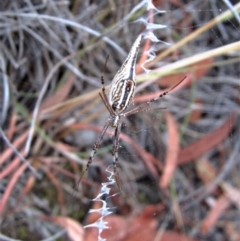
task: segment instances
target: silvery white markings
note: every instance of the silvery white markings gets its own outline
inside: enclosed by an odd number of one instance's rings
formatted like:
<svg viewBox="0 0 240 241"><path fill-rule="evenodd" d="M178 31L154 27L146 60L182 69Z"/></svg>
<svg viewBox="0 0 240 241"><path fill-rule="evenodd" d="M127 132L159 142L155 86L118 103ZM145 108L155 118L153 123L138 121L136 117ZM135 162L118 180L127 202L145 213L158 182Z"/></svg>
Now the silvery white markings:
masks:
<svg viewBox="0 0 240 241"><path fill-rule="evenodd" d="M139 48L143 36L139 35L135 41L126 59L119 70L116 74L110 86L109 93L107 97L105 86L104 77L101 75L102 89L99 94L103 102L110 114L110 116L104 126L97 140L94 144L91 153L85 170L79 180L80 183L82 178L89 168L99 147L101 144L104 136L109 126L115 128L114 133L112 150L113 162L114 174L118 185L117 177L118 157L119 138L121 130L122 122L122 118L136 113L142 111L147 111L150 104L155 101L167 94L184 80L185 78L178 83L167 91L163 93L157 97L152 99L147 102L140 105L128 111L126 111L127 108L132 101L135 93L136 82L135 77L135 73L136 61Z"/></svg>

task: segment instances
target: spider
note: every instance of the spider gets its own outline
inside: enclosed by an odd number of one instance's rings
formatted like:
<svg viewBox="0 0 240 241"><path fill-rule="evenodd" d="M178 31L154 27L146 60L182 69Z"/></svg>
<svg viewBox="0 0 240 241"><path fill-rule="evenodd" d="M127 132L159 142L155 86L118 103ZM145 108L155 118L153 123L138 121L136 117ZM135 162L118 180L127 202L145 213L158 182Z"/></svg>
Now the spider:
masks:
<svg viewBox="0 0 240 241"><path fill-rule="evenodd" d="M106 93L105 84L103 74L101 77L102 89L99 93L100 96L110 115L103 128L101 132L93 146L86 168L84 172L83 172L79 181L81 180L83 176L88 170L90 166L94 159L94 157L102 142L104 136L107 130L110 126L115 129L114 133L112 150L113 162L113 167L115 178L117 179L118 156L119 138L121 130L122 124L122 119L126 117L141 111L146 111L150 108L145 108L153 102L166 95L172 90L180 84L185 78L183 79L174 86L157 97L149 100L149 101L138 106L128 111L126 111L127 108L132 101L135 93L136 80L135 79L135 69L137 56L140 44L143 37L141 34L135 41L130 51L128 56L119 70L116 74L110 86L108 97Z"/></svg>

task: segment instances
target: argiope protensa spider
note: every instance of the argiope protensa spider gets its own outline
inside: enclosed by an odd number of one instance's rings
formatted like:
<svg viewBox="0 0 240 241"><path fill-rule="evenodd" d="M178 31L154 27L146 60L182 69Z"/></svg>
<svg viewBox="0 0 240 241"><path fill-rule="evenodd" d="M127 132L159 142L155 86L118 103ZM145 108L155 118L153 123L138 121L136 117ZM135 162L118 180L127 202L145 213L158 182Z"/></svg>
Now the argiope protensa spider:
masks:
<svg viewBox="0 0 240 241"><path fill-rule="evenodd" d="M105 87L104 78L105 77L101 76L102 90L99 94L110 115L101 132L97 140L94 144L88 161L87 166L81 177L80 182L83 176L88 170L100 145L101 145L103 138L109 126L113 127L115 129L114 134L112 150L113 161L114 175L117 180L118 155L119 139L122 123L122 118L126 117L141 111L146 111L150 108L147 108L151 103L168 94L172 90L180 84L185 78L168 90L161 94L157 97L152 99L147 102L140 105L128 111L125 111L133 99L135 92L136 81L135 80L135 70L136 62L139 46L141 42L143 36L139 35L135 41L130 51L128 56L124 62L120 69L115 76L110 86L109 94L107 96Z"/></svg>

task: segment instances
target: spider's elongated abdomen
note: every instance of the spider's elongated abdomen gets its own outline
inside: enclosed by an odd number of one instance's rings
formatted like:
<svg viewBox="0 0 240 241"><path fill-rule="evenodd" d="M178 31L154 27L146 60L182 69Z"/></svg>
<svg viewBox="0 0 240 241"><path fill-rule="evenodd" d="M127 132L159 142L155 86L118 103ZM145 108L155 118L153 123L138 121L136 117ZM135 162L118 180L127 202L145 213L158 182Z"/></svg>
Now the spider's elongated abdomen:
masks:
<svg viewBox="0 0 240 241"><path fill-rule="evenodd" d="M130 79L128 80L123 80L118 84L118 88L115 88L114 90L113 101L111 104L113 110L115 111L119 110L120 112L124 111L129 104L131 99L132 99L135 91L135 81L134 81Z"/></svg>
<svg viewBox="0 0 240 241"><path fill-rule="evenodd" d="M120 113L124 111L130 103L134 95L136 83L135 80L135 69L137 56L139 47L142 37L142 35L139 35L137 39L135 41L130 51L128 56L124 62L120 69L115 76L111 84L109 92L109 97L108 95L110 105L111 105L114 111L120 111L117 113Z"/></svg>

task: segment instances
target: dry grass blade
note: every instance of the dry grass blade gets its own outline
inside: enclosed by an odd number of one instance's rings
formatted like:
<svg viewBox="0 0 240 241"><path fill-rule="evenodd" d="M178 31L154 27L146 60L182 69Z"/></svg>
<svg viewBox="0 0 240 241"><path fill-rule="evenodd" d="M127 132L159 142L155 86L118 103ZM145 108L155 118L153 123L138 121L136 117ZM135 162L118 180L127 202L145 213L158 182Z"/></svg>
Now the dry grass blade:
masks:
<svg viewBox="0 0 240 241"><path fill-rule="evenodd" d="M230 18L231 16L231 10L227 10L220 15L208 22L198 29L187 36L167 50L157 57L151 65L167 56L189 42L193 40L204 32L210 29L217 24ZM237 3L234 7L236 11L240 12L240 3ZM210 56L208 57L213 57L209 54Z"/></svg>
<svg viewBox="0 0 240 241"><path fill-rule="evenodd" d="M177 167L177 163L180 146L179 148L179 134L177 124L173 117L170 113L166 112L166 117L168 132L168 137L167 152L164 170L163 169L163 174L161 178L160 185L161 188L166 188L174 174L175 168Z"/></svg>
<svg viewBox="0 0 240 241"><path fill-rule="evenodd" d="M236 114L232 113L229 118L225 121L225 123L215 130L203 137L201 139L190 144L186 147L180 151L179 156L178 164L180 165L198 157L204 153L217 145L226 138L229 134L233 127L236 119Z"/></svg>
<svg viewBox="0 0 240 241"><path fill-rule="evenodd" d="M152 80L147 82L148 85L154 82L161 77L167 76L171 74L173 74L177 72L183 72L185 68L189 67L194 64L210 58L212 58L226 54L232 55L235 51L236 52L240 51L240 41L237 41L237 42L226 45L223 46L212 50L206 51L203 53L195 54L195 55L188 58L185 58L174 63L171 63L154 70L150 74L153 78ZM145 75L140 75L138 79L139 84L140 83L144 81L145 81L146 77ZM138 91L142 88L139 86Z"/></svg>
<svg viewBox="0 0 240 241"><path fill-rule="evenodd" d="M40 178L41 177L29 162L29 161L26 160L23 156L11 143L6 136L1 127L0 128L0 132L1 136L5 142L9 147L10 148L12 149L13 153L15 153L22 162L30 169L37 178Z"/></svg>
<svg viewBox="0 0 240 241"><path fill-rule="evenodd" d="M6 188L5 192L0 201L0 213L1 215L4 211L4 210L6 207L7 202L10 197L11 193L12 192L15 185L18 180L23 173L26 168L26 165L23 164L15 173L8 184L7 188Z"/></svg>
<svg viewBox="0 0 240 241"><path fill-rule="evenodd" d="M63 228L67 230L68 235L72 241L79 241L84 240L84 230L82 226L76 221L70 218L68 218L64 216L47 217L42 216L41 219L44 220L53 222L59 225Z"/></svg>

